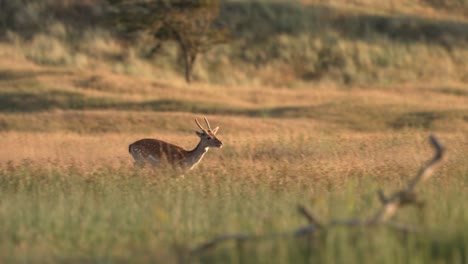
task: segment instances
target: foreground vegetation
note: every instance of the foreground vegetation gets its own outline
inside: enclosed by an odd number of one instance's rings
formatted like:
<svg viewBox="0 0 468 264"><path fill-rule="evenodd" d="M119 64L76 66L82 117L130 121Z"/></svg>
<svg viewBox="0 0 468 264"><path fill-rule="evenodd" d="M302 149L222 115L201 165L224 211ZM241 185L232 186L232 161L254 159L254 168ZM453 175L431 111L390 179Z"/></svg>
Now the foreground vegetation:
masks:
<svg viewBox="0 0 468 264"><path fill-rule="evenodd" d="M448 150L449 157L433 178L417 189L427 205L422 209L402 209L395 221L418 227L419 233L404 235L384 228L370 229L337 229L314 239L312 244L302 239L284 238L246 242L240 246L229 242L199 255L189 256L190 250L207 240L221 234L243 232L257 234L291 231L306 222L295 210L298 203L306 204L321 219L343 219L351 217L366 217L380 205L375 192L381 188L387 193L402 187L432 153L427 142L427 132L409 131L402 133L354 133L325 135L316 130L306 134L304 130L288 131L288 126L278 126L280 137L261 128L262 136L254 136L247 132L219 131L226 146L221 151L211 150L198 169L182 176L167 170L156 174L149 170L137 170L132 165L124 143L139 136L122 133L117 134L79 135L60 132L16 132L2 133L2 144L19 151L9 157L15 160L1 164L0 232L4 238L0 244L0 258L5 262L113 262L130 261L135 263L154 262L202 262L293 263L311 261L349 263L376 262L447 263L466 263L468 244L466 203L467 165L466 138L464 134L444 133L440 135ZM159 136L189 146L194 143L186 133ZM298 125L292 120L285 120L286 125Z"/></svg>

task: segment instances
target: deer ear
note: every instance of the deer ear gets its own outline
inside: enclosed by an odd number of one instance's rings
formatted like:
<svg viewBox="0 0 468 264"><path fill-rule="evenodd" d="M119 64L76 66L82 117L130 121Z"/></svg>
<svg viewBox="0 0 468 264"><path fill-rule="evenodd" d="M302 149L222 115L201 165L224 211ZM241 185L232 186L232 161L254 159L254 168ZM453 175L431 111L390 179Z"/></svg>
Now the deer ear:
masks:
<svg viewBox="0 0 468 264"><path fill-rule="evenodd" d="M219 126L217 127L212 130L213 134L216 134L219 128Z"/></svg>
<svg viewBox="0 0 468 264"><path fill-rule="evenodd" d="M195 132L197 135L198 136L201 138L204 134L203 132L195 131Z"/></svg>

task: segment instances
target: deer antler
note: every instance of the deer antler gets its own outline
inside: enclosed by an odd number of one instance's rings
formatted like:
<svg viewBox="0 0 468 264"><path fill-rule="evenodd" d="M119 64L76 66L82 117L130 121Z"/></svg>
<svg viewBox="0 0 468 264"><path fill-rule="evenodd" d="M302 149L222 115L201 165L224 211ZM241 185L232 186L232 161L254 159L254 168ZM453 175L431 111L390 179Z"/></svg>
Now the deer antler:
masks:
<svg viewBox="0 0 468 264"><path fill-rule="evenodd" d="M199 128L203 131L205 131L205 130L201 125L197 119L196 117L195 120L195 121ZM206 118L205 119L206 121Z"/></svg>
<svg viewBox="0 0 468 264"><path fill-rule="evenodd" d="M210 125L206 117L204 117L204 119L208 129L211 131L212 130Z"/></svg>

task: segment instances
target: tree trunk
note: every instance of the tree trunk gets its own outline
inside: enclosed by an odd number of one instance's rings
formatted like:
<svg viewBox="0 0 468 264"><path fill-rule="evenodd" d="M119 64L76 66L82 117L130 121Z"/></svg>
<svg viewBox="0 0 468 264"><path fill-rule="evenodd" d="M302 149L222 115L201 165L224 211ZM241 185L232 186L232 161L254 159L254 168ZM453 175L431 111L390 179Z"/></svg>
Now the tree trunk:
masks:
<svg viewBox="0 0 468 264"><path fill-rule="evenodd" d="M177 31L173 30L175 34L176 39L179 44L180 49L182 53L182 57L184 65L185 73L185 79L187 83L191 83L192 79L192 72L195 60L197 55L197 51L191 50L189 49L191 48L190 44L185 43L183 39Z"/></svg>
<svg viewBox="0 0 468 264"><path fill-rule="evenodd" d="M187 51L189 50L184 50L184 55L185 73L185 78L187 83L191 83L192 79L192 75L193 69L197 53L191 54Z"/></svg>
<svg viewBox="0 0 468 264"><path fill-rule="evenodd" d="M185 71L185 78L187 83L191 83L192 71L192 65L190 63L190 58L187 53L184 57Z"/></svg>

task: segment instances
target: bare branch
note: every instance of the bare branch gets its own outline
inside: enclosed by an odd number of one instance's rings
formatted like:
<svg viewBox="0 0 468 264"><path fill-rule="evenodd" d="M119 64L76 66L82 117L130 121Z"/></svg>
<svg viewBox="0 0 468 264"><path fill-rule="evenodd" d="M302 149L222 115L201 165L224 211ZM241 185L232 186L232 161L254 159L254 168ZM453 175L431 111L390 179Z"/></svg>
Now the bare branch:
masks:
<svg viewBox="0 0 468 264"><path fill-rule="evenodd" d="M231 240L239 241L256 238L256 236L254 235L245 234L239 233L241 234L234 234L222 235L200 245L192 250L192 254L196 254L203 251L207 250L223 242Z"/></svg>
<svg viewBox="0 0 468 264"><path fill-rule="evenodd" d="M385 196L382 190L379 190L378 192L378 196L381 203L384 204L388 202L388 200Z"/></svg>
<svg viewBox="0 0 468 264"><path fill-rule="evenodd" d="M430 139L431 144L435 150L436 151L434 156L418 173L413 179L410 183L407 190L409 191L413 191L416 186L418 182L427 180L432 174L435 166L438 165L443 158L445 150L437 138L433 135L432 136L431 134Z"/></svg>
<svg viewBox="0 0 468 264"><path fill-rule="evenodd" d="M438 140L435 136L431 135L430 138L430 142L435 150L435 153L432 159L424 166L421 169L417 174L410 182L407 188L403 190L396 192L392 195L388 199L384 197L382 192L379 193L381 201L384 201L383 206L372 218L368 220L368 224L374 224L378 222L384 222L388 220L394 216L400 206L411 204L421 206L422 202L418 200L416 195L414 192L415 186L420 182L427 180L432 174L435 166L438 165L443 158L444 150L442 146Z"/></svg>
<svg viewBox="0 0 468 264"><path fill-rule="evenodd" d="M294 236L299 237L304 236L311 235L317 231L318 231L317 226L313 225L315 224L311 224L306 226L298 228L294 231Z"/></svg>
<svg viewBox="0 0 468 264"><path fill-rule="evenodd" d="M355 218L351 219L343 220L334 220L330 221L329 226L330 227L340 226L344 226L353 227L362 226L365 224L362 220Z"/></svg>
<svg viewBox="0 0 468 264"><path fill-rule="evenodd" d="M228 234L219 236L213 239L198 246L191 250L191 254L197 254L214 247L224 242L235 241L239 242L257 240L270 239L289 236L293 234L290 232L282 232L278 233L272 233L263 235L249 234L244 233Z"/></svg>
<svg viewBox="0 0 468 264"><path fill-rule="evenodd" d="M313 225L318 228L322 228L323 227L317 219L302 205L298 205L298 212L301 214L308 220L309 224Z"/></svg>
<svg viewBox="0 0 468 264"><path fill-rule="evenodd" d="M394 230L399 231L405 233L415 233L418 231L415 227L403 224L398 223L388 222L389 223L384 223L384 225Z"/></svg>

